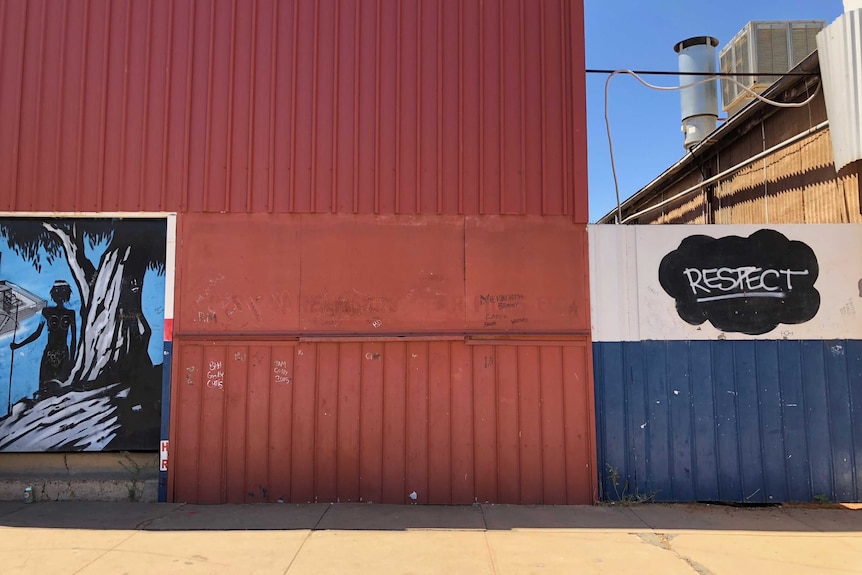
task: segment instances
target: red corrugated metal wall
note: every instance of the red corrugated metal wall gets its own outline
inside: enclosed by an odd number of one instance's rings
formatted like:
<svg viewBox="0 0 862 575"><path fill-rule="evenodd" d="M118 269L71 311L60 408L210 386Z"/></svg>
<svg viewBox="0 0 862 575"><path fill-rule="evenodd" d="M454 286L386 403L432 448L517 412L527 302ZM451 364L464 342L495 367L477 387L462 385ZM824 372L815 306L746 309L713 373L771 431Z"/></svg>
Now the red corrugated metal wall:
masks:
<svg viewBox="0 0 862 575"><path fill-rule="evenodd" d="M415 491L417 503L468 504L478 501L558 504L592 502L594 481L590 455L593 424L590 412L591 385L585 377L591 347L585 342L533 339L460 339L456 340L322 341L295 342L186 340L177 353L180 379L176 396L183 416L177 422L171 456L175 474L187 479L176 484L175 498L180 501L207 503L341 501L405 503Z"/></svg>
<svg viewBox="0 0 862 575"><path fill-rule="evenodd" d="M565 0L353 0L1 0L0 13L0 211L186 211L572 215L578 222L587 222L585 111L582 2Z"/></svg>
<svg viewBox="0 0 862 575"><path fill-rule="evenodd" d="M75 212L178 212L170 477L170 498L191 501L351 499L401 501L414 489L420 502L591 502L595 492L589 327L583 3L575 0L0 0L0 211Z"/></svg>

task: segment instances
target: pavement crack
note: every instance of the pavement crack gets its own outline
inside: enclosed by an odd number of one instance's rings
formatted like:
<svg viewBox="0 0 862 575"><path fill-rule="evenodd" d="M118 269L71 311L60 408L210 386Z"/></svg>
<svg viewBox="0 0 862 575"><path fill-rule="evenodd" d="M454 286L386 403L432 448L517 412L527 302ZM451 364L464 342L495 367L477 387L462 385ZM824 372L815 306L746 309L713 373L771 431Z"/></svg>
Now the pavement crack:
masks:
<svg viewBox="0 0 862 575"><path fill-rule="evenodd" d="M154 522L165 518L172 513L183 508L187 504L183 503L175 507L172 507L164 512L164 513L154 517L147 519L143 520L134 527L135 530L145 530Z"/></svg>
<svg viewBox="0 0 862 575"><path fill-rule="evenodd" d="M488 532L486 529L483 534L486 546L488 553L491 570L492 574L495 575L498 573L497 565L494 554L488 539Z"/></svg>
<svg viewBox="0 0 862 575"><path fill-rule="evenodd" d="M699 575L714 575L714 573L706 567L674 549L671 543L676 536L673 534L667 534L659 532L652 532L650 533L637 533L636 535L645 543L655 546L672 553L684 562Z"/></svg>
<svg viewBox="0 0 862 575"><path fill-rule="evenodd" d="M103 557L109 553L117 549L121 545L126 542L133 537L139 532L132 530L128 536L109 548L104 550L103 552L84 565L78 570L74 571L72 575L76 575L82 572L98 561Z"/></svg>
<svg viewBox="0 0 862 575"><path fill-rule="evenodd" d="M331 502L326 508L310 531L317 531L319 528L319 526L330 509L331 509L333 505Z"/></svg>

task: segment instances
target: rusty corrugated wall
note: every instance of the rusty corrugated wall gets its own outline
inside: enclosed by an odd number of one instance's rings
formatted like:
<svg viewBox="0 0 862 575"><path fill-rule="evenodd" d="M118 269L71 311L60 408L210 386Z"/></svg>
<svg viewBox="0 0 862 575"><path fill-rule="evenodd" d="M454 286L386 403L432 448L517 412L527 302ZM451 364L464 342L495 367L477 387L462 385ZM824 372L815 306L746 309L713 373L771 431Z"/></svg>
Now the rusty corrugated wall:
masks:
<svg viewBox="0 0 862 575"><path fill-rule="evenodd" d="M248 490L291 501L351 499L401 501L414 489L420 502L590 503L596 492L589 329L583 3L576 0L0 0L0 212L177 212L175 315L172 372L169 499L205 502L252 500ZM431 361L414 372L414 353Z"/></svg>
<svg viewBox="0 0 862 575"><path fill-rule="evenodd" d="M177 354L180 377L176 397L183 415L177 421L172 450L173 472L184 479L176 485L175 500L202 503L353 501L393 503L464 504L491 501L556 504L593 501L591 383L585 378L590 348L584 341L443 338L430 340L346 341L185 341Z"/></svg>
<svg viewBox="0 0 862 575"><path fill-rule="evenodd" d="M594 448L586 236L567 216L389 216L300 214L190 214L180 220L175 345L170 479L173 498L179 501L404 501L415 490L422 503L591 503L595 493Z"/></svg>
<svg viewBox="0 0 862 575"><path fill-rule="evenodd" d="M2 2L0 13L0 211L180 211L571 215L586 223L586 158L582 6L579 1L339 0L32 0Z"/></svg>

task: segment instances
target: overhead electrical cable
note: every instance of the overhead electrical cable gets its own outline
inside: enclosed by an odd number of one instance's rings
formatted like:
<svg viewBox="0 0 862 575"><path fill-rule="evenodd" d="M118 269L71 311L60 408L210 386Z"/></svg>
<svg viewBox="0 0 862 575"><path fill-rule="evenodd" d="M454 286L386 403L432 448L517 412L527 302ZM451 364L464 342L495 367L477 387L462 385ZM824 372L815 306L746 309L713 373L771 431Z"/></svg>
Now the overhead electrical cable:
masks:
<svg viewBox="0 0 862 575"><path fill-rule="evenodd" d="M719 81L731 82L756 99L770 105L782 108L799 108L810 104L818 94L821 88L821 83L818 83L816 88L812 94L802 102L780 102L766 98L742 83L732 78L719 73L707 74L681 74L677 71L674 75L685 75L712 76L688 84L677 86L657 86L650 83L641 78L640 73L630 70L616 70L610 71L605 83L604 98L604 115L607 133L612 174L614 182L617 207L617 224L623 223L618 177L616 169L609 115L609 87L611 79L615 76L623 74L630 75L647 88L660 91L677 91L697 86L708 82Z"/></svg>

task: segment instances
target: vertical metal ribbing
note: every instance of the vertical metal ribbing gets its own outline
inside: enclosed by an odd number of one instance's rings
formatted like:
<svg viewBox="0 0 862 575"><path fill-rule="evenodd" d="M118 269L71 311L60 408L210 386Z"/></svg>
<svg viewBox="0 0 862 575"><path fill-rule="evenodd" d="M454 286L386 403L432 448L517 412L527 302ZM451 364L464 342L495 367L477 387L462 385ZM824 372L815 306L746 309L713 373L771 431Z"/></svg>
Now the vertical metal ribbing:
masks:
<svg viewBox="0 0 862 575"><path fill-rule="evenodd" d="M519 57L520 115L520 143L519 147L520 157L520 184L521 188L520 199L521 204L518 214L527 214L527 191L526 187L527 177L526 152L527 138L526 107L526 88L525 65L525 47L526 41L524 27L525 10L524 7L524 0L519 0L519 44L520 48Z"/></svg>
<svg viewBox="0 0 862 575"><path fill-rule="evenodd" d="M216 7L214 2L210 6L210 22L209 37L208 60L208 80L206 104L205 145L204 170L203 211L209 211L210 185L211 151L212 134L213 80L215 38L215 19Z"/></svg>
<svg viewBox="0 0 862 575"><path fill-rule="evenodd" d="M457 166L458 180L457 202L458 208L458 213L463 215L465 210L464 201L464 91L464 55L465 51L464 44L464 2L459 2L458 23L458 40L457 47L459 67L458 72L458 162Z"/></svg>
<svg viewBox="0 0 862 575"><path fill-rule="evenodd" d="M375 116L374 129L375 133L374 142L374 206L373 210L375 214L379 214L381 201L380 176L381 138L380 134L381 100L381 39L382 35L381 30L382 13L381 0L377 0L376 4L375 57Z"/></svg>
<svg viewBox="0 0 862 575"><path fill-rule="evenodd" d="M437 126L436 139L437 147L436 176L436 213L440 215L443 211L443 103L444 96L443 89L443 55L444 51L443 36L443 2L438 0L437 7L437 44L436 48L437 64Z"/></svg>
<svg viewBox="0 0 862 575"><path fill-rule="evenodd" d="M172 90L172 76L174 55L173 51L174 35L174 0L169 0L168 8L169 12L168 19L168 41L165 65L165 82L164 105L161 170L160 201L159 205L162 210L168 210L167 182L168 169L170 122L170 110Z"/></svg>
<svg viewBox="0 0 862 575"><path fill-rule="evenodd" d="M567 66L567 47L568 39L567 34L566 7L569 0L560 0L560 17L561 67L560 71L561 85L561 118L562 136L561 189L561 195L563 199L563 214L570 214L570 204L568 180L568 166L571 161L569 154L569 139L567 104L567 97L568 93L567 86L568 81Z"/></svg>
<svg viewBox="0 0 862 575"><path fill-rule="evenodd" d="M128 132L129 85L131 49L131 26L132 0L127 0L124 27L125 41L123 59L124 66L123 73L122 107L120 117L121 126L120 135L118 188L113 191L115 200L112 207L119 208L120 191L124 186L126 159L127 138Z"/></svg>
<svg viewBox="0 0 862 575"><path fill-rule="evenodd" d="M417 53L415 66L416 70L416 133L415 154L416 162L415 185L415 200L414 213L418 214L422 214L421 189L422 156L421 152L422 134L422 91L421 87L422 73L422 0L417 0L417 26L416 33Z"/></svg>
<svg viewBox="0 0 862 575"><path fill-rule="evenodd" d="M149 109L151 82L152 50L153 4L152 0L147 0L147 17L145 51L144 78L144 98L142 119L141 144L139 167L140 171L137 210L142 210L145 202L146 171L146 163L150 113Z"/></svg>
<svg viewBox="0 0 862 575"><path fill-rule="evenodd" d="M233 166L234 162L233 151L234 129L234 103L236 88L237 16L237 0L233 0L231 10L230 57L228 79L228 95L227 118L226 149L224 161L225 171L225 180L222 210L230 210L231 206Z"/></svg>
<svg viewBox="0 0 862 575"><path fill-rule="evenodd" d="M298 53L299 19L299 5L301 0L294 0L293 29L292 72L290 97L291 99L291 112L290 135L291 142L289 151L290 155L289 194L289 206L288 211L294 212L296 208L296 177L297 170L296 161L297 155L296 151L297 131L296 123L297 111L297 81L299 57Z"/></svg>
<svg viewBox="0 0 862 575"><path fill-rule="evenodd" d="M398 2L396 8L397 29L396 34L396 84L395 107L395 205L395 214L401 214L401 177L402 173L400 161L401 161L401 133L402 129L401 116L401 97L402 91L401 87L402 77L401 69L402 63L402 3Z"/></svg>
<svg viewBox="0 0 862 575"><path fill-rule="evenodd" d="M54 175L53 189L55 194L60 190L60 164L62 145L63 123L64 115L63 110L63 106L66 100L65 95L65 91L66 49L66 42L67 32L69 28L68 21L68 0L63 0L61 17L62 29L60 35L60 50L58 82L59 83L58 96L58 109L56 125L56 133L54 147L55 148L54 165L53 169ZM56 195L53 203L56 207Z"/></svg>
<svg viewBox="0 0 862 575"><path fill-rule="evenodd" d="M38 62L38 76L36 93L37 107L34 150L33 153L34 158L32 170L32 175L30 199L30 206L33 206L33 197L38 190L37 184L39 172L39 162L37 161L40 155L39 151L40 145L40 137L42 133L41 124L42 114L37 111L42 111L43 93L44 71L46 34L47 6L43 2L40 27Z"/></svg>
<svg viewBox="0 0 862 575"><path fill-rule="evenodd" d="M504 215L507 211L506 192L506 178L504 172L505 164L505 143L506 139L505 118L505 78L506 74L504 62L505 51L504 42L505 35L504 16L504 7L501 1L498 7L498 43L497 47L498 53L498 103L499 107L498 118L499 125L498 158L499 189L495 192L499 195L499 213Z"/></svg>
<svg viewBox="0 0 862 575"><path fill-rule="evenodd" d="M245 208L246 212L254 211L253 200L254 195L255 141L255 124L257 73L257 49L259 9L259 0L253 0L252 12L251 57L249 76L249 96L248 129L247 137L248 147L246 162L247 177L246 184L246 195Z"/></svg>
<svg viewBox="0 0 862 575"><path fill-rule="evenodd" d="M75 164L75 173L73 195L73 206L80 206L80 192L82 185L81 181L84 143L85 121L85 110L87 75L88 65L89 44L88 40L90 27L90 0L85 0L84 5L82 36L81 42L82 48L82 59L80 81L80 87L78 97L78 129Z"/></svg>
<svg viewBox="0 0 862 575"><path fill-rule="evenodd" d="M23 36L20 48L20 58L18 64L18 84L16 108L16 116L18 120L14 125L15 133L13 139L14 145L12 153L12 161L15 168L15 178L13 184L15 193L10 194L10 209L14 211L17 205L17 199L20 192L20 164L19 159L21 144L20 138L22 131L21 129L23 121L22 109L24 85L24 66L26 58L27 28L27 15L29 3L25 2L23 6L21 21L18 26L23 32ZM3 25L5 26L5 10L8 4L4 4L4 21Z"/></svg>
<svg viewBox="0 0 862 575"><path fill-rule="evenodd" d="M179 206L180 210L187 210L189 205L190 169L192 109L192 81L194 69L194 53L196 0L190 0L189 5L189 28L187 44L187 56L185 112L185 121L183 143L183 173L182 191Z"/></svg>
<svg viewBox="0 0 862 575"><path fill-rule="evenodd" d="M311 144L310 188L309 192L310 200L310 211L313 213L317 211L317 183L319 166L317 149L319 113L319 77L320 67L319 63L321 35L320 30L320 2L314 2L312 61L312 93Z"/></svg>
<svg viewBox="0 0 862 575"><path fill-rule="evenodd" d="M356 8L354 24L354 92L353 109L354 113L353 118L353 184L352 213L357 213L359 209L359 174L360 170L359 161L359 151L360 139L359 135L360 121L360 73L361 69L360 48L360 39L361 29L360 25L362 5L362 0L356 0Z"/></svg>
<svg viewBox="0 0 862 575"><path fill-rule="evenodd" d="M275 136L277 87L278 21L279 15L278 11L279 1L272 1L271 35L270 64L270 94L268 123L269 127L268 142L268 156L267 169L268 179L266 213L272 213L275 209Z"/></svg>
<svg viewBox="0 0 862 575"><path fill-rule="evenodd" d="M478 182L479 204L479 215L485 215L485 191L484 187L485 177L484 144L485 139L484 128L484 83L485 49L485 4L483 1L479 6L479 76L478 80L479 100L478 120L479 124L478 135L478 153L479 157Z"/></svg>
<svg viewBox="0 0 862 575"><path fill-rule="evenodd" d="M340 71L340 38L341 2L336 2L335 7L335 30L334 39L335 43L334 52L334 63L332 73L333 96L332 109L331 157L332 159L332 182L330 194L330 212L337 213L338 176L339 168L338 143L339 109L339 84L338 79Z"/></svg>

